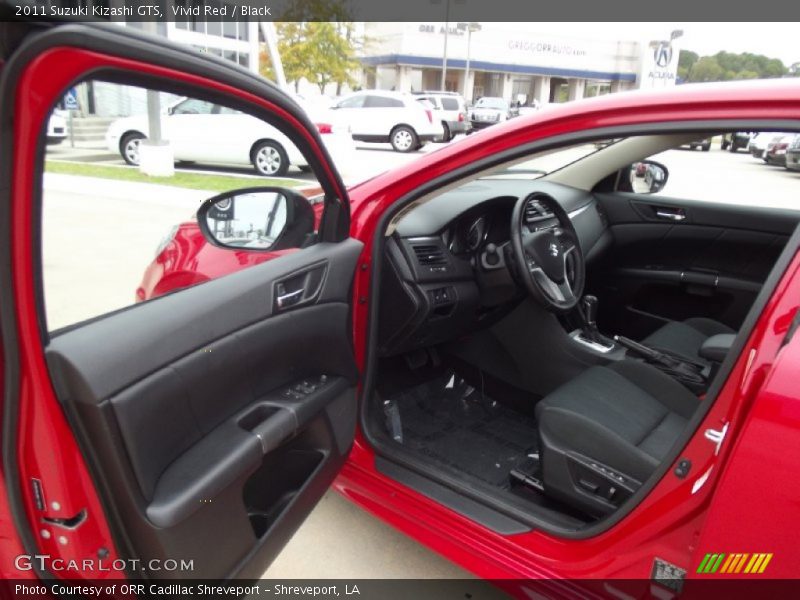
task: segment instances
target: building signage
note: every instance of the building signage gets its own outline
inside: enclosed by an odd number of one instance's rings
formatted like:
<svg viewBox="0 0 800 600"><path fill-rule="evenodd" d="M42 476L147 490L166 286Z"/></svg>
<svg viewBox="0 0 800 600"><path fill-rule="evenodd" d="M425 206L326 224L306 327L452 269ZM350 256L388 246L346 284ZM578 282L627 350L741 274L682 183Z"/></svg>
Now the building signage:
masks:
<svg viewBox="0 0 800 600"><path fill-rule="evenodd" d="M539 41L523 40L509 40L508 44L508 48L512 50L538 54L553 54L580 57L588 56L586 50L566 44L552 43Z"/></svg>
<svg viewBox="0 0 800 600"><path fill-rule="evenodd" d="M640 73L640 88L657 88L669 86L676 84L678 53L672 41L653 41L644 46L642 57L642 67Z"/></svg>

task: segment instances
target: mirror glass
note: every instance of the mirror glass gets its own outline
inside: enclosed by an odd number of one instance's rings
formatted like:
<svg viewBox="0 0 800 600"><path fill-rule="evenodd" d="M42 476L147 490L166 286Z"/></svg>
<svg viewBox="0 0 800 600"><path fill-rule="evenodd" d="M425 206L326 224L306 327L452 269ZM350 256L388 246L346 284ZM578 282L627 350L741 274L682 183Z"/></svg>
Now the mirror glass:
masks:
<svg viewBox="0 0 800 600"><path fill-rule="evenodd" d="M658 192L663 188L666 182L667 174L665 168L657 163L647 161L643 161L632 164L629 173L631 189L635 193L646 194Z"/></svg>
<svg viewBox="0 0 800 600"><path fill-rule="evenodd" d="M219 244L236 248L270 249L286 227L288 200L284 194L274 191L252 191L228 195L211 205L205 215L208 231Z"/></svg>

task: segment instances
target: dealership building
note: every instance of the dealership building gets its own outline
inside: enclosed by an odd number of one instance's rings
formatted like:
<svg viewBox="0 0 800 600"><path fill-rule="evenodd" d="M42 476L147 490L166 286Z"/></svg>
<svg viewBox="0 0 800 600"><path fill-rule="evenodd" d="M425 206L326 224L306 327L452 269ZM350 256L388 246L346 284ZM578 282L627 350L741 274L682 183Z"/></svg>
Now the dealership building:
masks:
<svg viewBox="0 0 800 600"><path fill-rule="evenodd" d="M483 96L497 96L526 105L560 102L632 89L675 85L679 50L674 40L632 41L607 41L574 37L554 31L544 31L541 24L499 23L441 23L395 22L391 23L365 23L364 28L366 43L361 59L363 69L361 84L363 88L405 91L438 90L442 88L443 56L447 55L444 89L461 93L470 101Z"/></svg>

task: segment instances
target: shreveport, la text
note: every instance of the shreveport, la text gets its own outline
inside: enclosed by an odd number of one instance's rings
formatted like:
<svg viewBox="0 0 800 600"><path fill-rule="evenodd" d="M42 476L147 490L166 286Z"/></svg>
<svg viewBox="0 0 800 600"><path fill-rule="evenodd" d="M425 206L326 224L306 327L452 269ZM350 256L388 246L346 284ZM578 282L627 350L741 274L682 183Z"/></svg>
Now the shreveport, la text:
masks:
<svg viewBox="0 0 800 600"><path fill-rule="evenodd" d="M70 585L58 584L48 589L57 596L76 596L95 597L119 594L124 595L142 595L146 594L164 597L171 596L212 596L241 597L261 595L262 589L259 585L242 586L238 585L221 585L199 584L195 585L173 584L162 585L158 584L127 584ZM264 593L279 597L316 596L333 597L361 595L357 585L332 586L298 585L273 584L264 588ZM19 596L30 595L45 595L49 593L47 587L39 585L15 584L15 594Z"/></svg>

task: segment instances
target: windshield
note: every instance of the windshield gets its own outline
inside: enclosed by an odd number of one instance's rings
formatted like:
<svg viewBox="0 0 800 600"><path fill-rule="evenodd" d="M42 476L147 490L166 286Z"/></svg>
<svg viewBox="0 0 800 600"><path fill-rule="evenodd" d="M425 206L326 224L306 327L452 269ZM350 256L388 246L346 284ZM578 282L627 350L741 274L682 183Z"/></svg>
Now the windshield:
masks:
<svg viewBox="0 0 800 600"><path fill-rule="evenodd" d="M506 110L508 107L507 103L501 98L484 97L479 99L475 105L475 108L485 108L502 110Z"/></svg>
<svg viewBox="0 0 800 600"><path fill-rule="evenodd" d="M523 178L528 179L540 177L560 169L602 149L618 140L605 140L592 143L583 143L550 151L542 152L490 174L482 178Z"/></svg>

